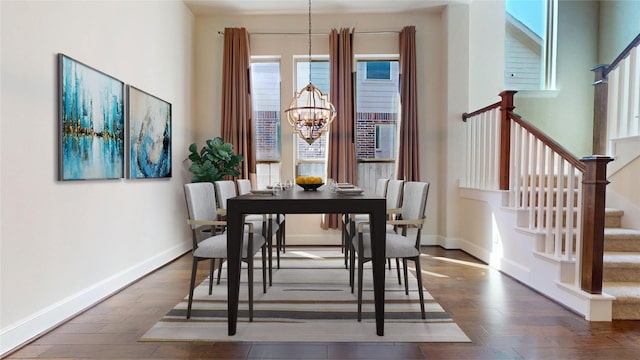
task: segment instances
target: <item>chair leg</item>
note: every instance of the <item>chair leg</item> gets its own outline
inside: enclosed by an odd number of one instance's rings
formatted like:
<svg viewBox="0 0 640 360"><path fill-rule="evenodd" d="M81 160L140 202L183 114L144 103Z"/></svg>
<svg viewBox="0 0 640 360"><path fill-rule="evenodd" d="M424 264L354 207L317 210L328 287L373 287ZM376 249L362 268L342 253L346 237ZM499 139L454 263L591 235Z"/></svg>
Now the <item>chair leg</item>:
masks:
<svg viewBox="0 0 640 360"><path fill-rule="evenodd" d="M408 272L407 259L403 257L404 278L405 284L405 294L408 295L409 293L408 286L408 282L407 280L408 276Z"/></svg>
<svg viewBox="0 0 640 360"><path fill-rule="evenodd" d="M350 267L349 265L350 281L351 291L352 295L354 293L355 277L355 249L354 249L352 244L350 242L348 245L349 249Z"/></svg>
<svg viewBox="0 0 640 360"><path fill-rule="evenodd" d="M269 219L269 223L267 224L263 222L263 229L267 229L266 230L263 234L265 237L266 243L268 247L268 253L269 273L269 286L272 286L272 272L273 256L272 252L273 248L272 229L272 224L271 219Z"/></svg>
<svg viewBox="0 0 640 360"><path fill-rule="evenodd" d="M253 320L253 257L249 255L247 259L248 266L247 267L248 271L248 275L247 279L248 283L248 292L249 314L249 321L252 322Z"/></svg>
<svg viewBox="0 0 640 360"><path fill-rule="evenodd" d="M361 315L362 309L362 303L363 283L363 279L364 265L362 259L362 253L359 253L358 258L358 306L357 321L360 322L362 317Z"/></svg>
<svg viewBox="0 0 640 360"><path fill-rule="evenodd" d="M266 293L267 284L266 279L267 274L266 263L267 253L266 245L265 243L262 247L262 268L263 288L263 293Z"/></svg>
<svg viewBox="0 0 640 360"><path fill-rule="evenodd" d="M286 252L286 218L283 218L283 220L281 224L280 225L282 229L281 238L281 245L282 253L285 254Z"/></svg>
<svg viewBox="0 0 640 360"><path fill-rule="evenodd" d="M209 295L213 294L212 293L213 283L214 279L215 261L215 259L211 259L210 262L209 287Z"/></svg>
<svg viewBox="0 0 640 360"><path fill-rule="evenodd" d="M420 258L419 256L415 258L414 259L416 271L416 275L418 286L420 302L422 319L426 318L425 312L424 299L422 283L422 279L420 263Z"/></svg>
<svg viewBox="0 0 640 360"><path fill-rule="evenodd" d="M282 236L283 232L282 234L283 229L281 228L280 227L282 225L279 225L279 228L277 232L276 233L276 257L277 269L280 269L280 250L283 249L282 240L283 242Z"/></svg>
<svg viewBox="0 0 640 360"><path fill-rule="evenodd" d="M398 281L400 285L402 284L401 281L400 264L399 258L394 259L396 260L397 274Z"/></svg>
<svg viewBox="0 0 640 360"><path fill-rule="evenodd" d="M190 288L188 302L187 314L186 319L190 319L191 310L192 306L193 295L195 286L195 280L197 269L198 258L194 257L193 260L192 267L192 271L190 284Z"/></svg>
<svg viewBox="0 0 640 360"><path fill-rule="evenodd" d="M221 279L221 275L222 267L224 260L225 259L218 259L218 272L217 283L219 286Z"/></svg>

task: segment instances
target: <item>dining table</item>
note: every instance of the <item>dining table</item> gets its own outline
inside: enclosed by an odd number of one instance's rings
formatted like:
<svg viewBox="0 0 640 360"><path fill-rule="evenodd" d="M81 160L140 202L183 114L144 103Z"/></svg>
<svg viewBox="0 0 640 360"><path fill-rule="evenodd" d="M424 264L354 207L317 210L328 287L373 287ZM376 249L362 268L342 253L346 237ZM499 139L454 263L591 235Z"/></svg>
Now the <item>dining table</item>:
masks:
<svg viewBox="0 0 640 360"><path fill-rule="evenodd" d="M234 197L227 200L228 311L228 333L231 337L236 334L237 324L241 269L241 253L243 238L243 220L245 215L252 214L369 214L370 220L372 263L375 311L376 333L380 336L384 336L384 309L386 222L386 200L383 196L366 193L344 193L333 191L326 187L322 187L314 191L306 191L295 187L275 195L268 192L262 192L250 193Z"/></svg>

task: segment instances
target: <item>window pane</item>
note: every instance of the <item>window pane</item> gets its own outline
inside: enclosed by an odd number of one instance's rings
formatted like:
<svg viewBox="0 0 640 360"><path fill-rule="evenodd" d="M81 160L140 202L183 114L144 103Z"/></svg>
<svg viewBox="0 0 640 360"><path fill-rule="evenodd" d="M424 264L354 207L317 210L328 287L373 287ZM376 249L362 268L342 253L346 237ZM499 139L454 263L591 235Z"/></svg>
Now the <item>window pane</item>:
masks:
<svg viewBox="0 0 640 360"><path fill-rule="evenodd" d="M252 101L253 111L254 141L257 161L274 160L280 160L281 156L280 144L280 62L252 62L251 69Z"/></svg>
<svg viewBox="0 0 640 360"><path fill-rule="evenodd" d="M356 66L357 72L356 95L356 153L357 159L395 159L396 135L399 107L399 64L397 60L391 61L358 61ZM369 80L369 63L385 63L389 70L388 81ZM382 68L378 64L373 67Z"/></svg>
<svg viewBox="0 0 640 360"><path fill-rule="evenodd" d="M391 74L390 61L366 61L366 78L370 80L380 79L381 80L390 80Z"/></svg>
<svg viewBox="0 0 640 360"><path fill-rule="evenodd" d="M545 68L547 64L546 54L547 0L506 0L505 4L506 12L505 61L505 85L506 89L523 90L537 90L545 88Z"/></svg>
<svg viewBox="0 0 640 360"><path fill-rule="evenodd" d="M316 176L325 178L325 162L327 147L327 134L325 133L320 138L310 145L296 135L297 161L296 172L295 176ZM325 94L328 94L330 89L329 85L330 81L329 76L329 61L311 61L311 80L309 77L309 61L300 61L296 63L296 92L306 86L311 81L312 84Z"/></svg>

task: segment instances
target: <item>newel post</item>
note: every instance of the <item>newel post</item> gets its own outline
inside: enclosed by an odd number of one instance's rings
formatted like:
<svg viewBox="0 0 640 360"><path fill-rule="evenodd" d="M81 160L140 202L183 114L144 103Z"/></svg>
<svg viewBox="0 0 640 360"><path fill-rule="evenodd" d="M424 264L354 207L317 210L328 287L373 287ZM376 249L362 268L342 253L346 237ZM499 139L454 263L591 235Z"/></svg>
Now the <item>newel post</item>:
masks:
<svg viewBox="0 0 640 360"><path fill-rule="evenodd" d="M593 154L606 154L607 128L608 87L608 85L605 72L607 68L607 65L599 65L591 69L594 73L595 78L593 83L594 87L594 104L593 137Z"/></svg>
<svg viewBox="0 0 640 360"><path fill-rule="evenodd" d="M513 111L515 107L513 104L514 94L518 91L506 90L499 94L502 98L500 106L501 117L500 130L500 152L499 175L499 182L500 190L509 190L509 175L510 171L509 167L510 161L510 121L508 113Z"/></svg>
<svg viewBox="0 0 640 360"><path fill-rule="evenodd" d="M586 166L582 182L583 186L582 199L583 207L582 222L583 234L581 250L581 289L592 294L601 294L602 290L605 213L605 203L606 187L608 183L606 172L608 163L614 159L607 156L599 155L593 155L580 159Z"/></svg>

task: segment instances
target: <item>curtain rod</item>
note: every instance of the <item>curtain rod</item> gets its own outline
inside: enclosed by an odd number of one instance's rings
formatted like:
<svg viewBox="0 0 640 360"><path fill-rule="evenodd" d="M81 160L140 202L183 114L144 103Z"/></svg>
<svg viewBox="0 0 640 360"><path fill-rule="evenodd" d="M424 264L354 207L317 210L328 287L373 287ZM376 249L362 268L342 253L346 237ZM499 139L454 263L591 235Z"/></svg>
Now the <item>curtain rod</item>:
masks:
<svg viewBox="0 0 640 360"><path fill-rule="evenodd" d="M307 32L257 32L253 33L249 32L249 35L303 35L307 36L310 34ZM355 32L355 34L371 35L394 34L399 34L401 31L365 31L363 32ZM330 35L327 33L312 33L311 36L325 36ZM218 31L218 35L224 35L224 31Z"/></svg>

